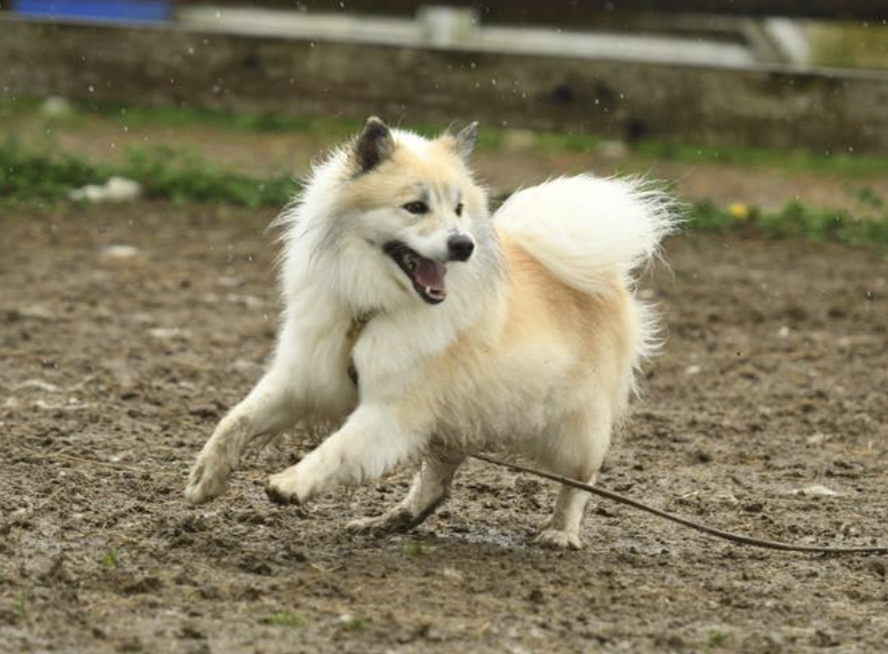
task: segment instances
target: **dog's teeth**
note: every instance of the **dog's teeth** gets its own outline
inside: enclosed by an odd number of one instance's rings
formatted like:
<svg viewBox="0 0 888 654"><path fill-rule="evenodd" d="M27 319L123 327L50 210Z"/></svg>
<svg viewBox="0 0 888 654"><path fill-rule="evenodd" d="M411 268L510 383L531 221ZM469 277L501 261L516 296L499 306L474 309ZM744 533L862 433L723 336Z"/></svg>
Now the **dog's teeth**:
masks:
<svg viewBox="0 0 888 654"><path fill-rule="evenodd" d="M432 295L432 292L430 287L426 286L425 289L425 293L428 295Z"/></svg>

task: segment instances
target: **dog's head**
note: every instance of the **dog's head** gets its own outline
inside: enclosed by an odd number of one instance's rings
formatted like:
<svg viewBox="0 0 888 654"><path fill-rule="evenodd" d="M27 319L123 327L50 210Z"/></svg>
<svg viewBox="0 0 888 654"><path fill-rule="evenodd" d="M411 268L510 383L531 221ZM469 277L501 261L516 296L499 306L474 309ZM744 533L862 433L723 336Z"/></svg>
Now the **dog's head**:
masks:
<svg viewBox="0 0 888 654"><path fill-rule="evenodd" d="M354 272L348 284L351 290L384 305L420 300L431 305L444 302L453 283L461 277L460 270L471 266L489 222L486 194L473 180L468 164L476 139L478 124L474 123L455 134L446 133L436 139L429 140L412 133L389 129L379 118L368 119L361 133L346 149L346 179L336 187L338 227L330 225L338 246L345 246L349 253L348 267Z"/></svg>

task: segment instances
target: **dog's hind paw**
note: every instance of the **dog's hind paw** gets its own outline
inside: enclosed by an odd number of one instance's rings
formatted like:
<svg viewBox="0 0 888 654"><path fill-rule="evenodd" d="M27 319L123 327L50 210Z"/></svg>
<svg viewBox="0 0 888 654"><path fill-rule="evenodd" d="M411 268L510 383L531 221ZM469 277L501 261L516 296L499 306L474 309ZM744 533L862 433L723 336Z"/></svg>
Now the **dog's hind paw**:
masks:
<svg viewBox="0 0 888 654"><path fill-rule="evenodd" d="M551 529L546 529L538 535L534 542L544 547L555 549L567 549L578 550L582 548L582 543L579 534L563 530Z"/></svg>
<svg viewBox="0 0 888 654"><path fill-rule="evenodd" d="M266 494L270 501L279 505L298 504L302 504L309 497L311 488L304 483L304 476L296 474L294 470L291 468L270 477L265 488Z"/></svg>
<svg viewBox="0 0 888 654"><path fill-rule="evenodd" d="M185 498L191 505L198 505L209 501L221 495L226 489L230 472L227 468L214 464L202 456L191 470L185 492Z"/></svg>
<svg viewBox="0 0 888 654"><path fill-rule="evenodd" d="M291 494L269 483L266 485L265 490L267 496L270 501L278 505L299 504L298 498L295 494Z"/></svg>
<svg viewBox="0 0 888 654"><path fill-rule="evenodd" d="M353 520L346 525L346 530L352 533L380 536L392 533L408 531L417 524L416 517L406 509L395 508L379 516Z"/></svg>

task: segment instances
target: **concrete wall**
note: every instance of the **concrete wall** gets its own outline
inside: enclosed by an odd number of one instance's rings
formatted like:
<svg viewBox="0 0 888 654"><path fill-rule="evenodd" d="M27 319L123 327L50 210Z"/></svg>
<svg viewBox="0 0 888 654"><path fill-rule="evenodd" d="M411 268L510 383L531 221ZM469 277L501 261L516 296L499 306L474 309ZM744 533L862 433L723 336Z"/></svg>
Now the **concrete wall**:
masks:
<svg viewBox="0 0 888 654"><path fill-rule="evenodd" d="M60 95L79 100L148 105L183 105L306 115L340 115L359 119L373 113L404 123L477 119L489 124L588 132L618 138L648 137L667 141L807 148L820 151L888 153L888 75L876 72L798 71L786 68L762 67L741 70L661 64L366 45L202 32L178 27L118 27L83 24L50 24L1 18L0 29L0 97Z"/></svg>

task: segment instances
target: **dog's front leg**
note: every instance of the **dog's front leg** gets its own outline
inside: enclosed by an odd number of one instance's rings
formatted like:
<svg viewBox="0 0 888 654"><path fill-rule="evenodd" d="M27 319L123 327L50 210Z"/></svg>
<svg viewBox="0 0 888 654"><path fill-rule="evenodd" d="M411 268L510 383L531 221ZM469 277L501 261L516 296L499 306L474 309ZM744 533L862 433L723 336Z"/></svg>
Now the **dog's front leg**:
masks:
<svg viewBox="0 0 888 654"><path fill-rule="evenodd" d="M205 445L191 471L185 493L186 499L192 504L204 503L222 494L227 486L231 473L237 466L244 451L255 438L280 432L293 424L295 412L294 401L280 377L270 371L256 386L245 399L236 406L222 419Z"/></svg>
<svg viewBox="0 0 888 654"><path fill-rule="evenodd" d="M301 503L338 486L352 486L377 479L396 465L422 450L428 441L428 435L419 425L410 423L404 416L409 412L374 403L360 405L338 431L297 464L270 478L266 490L270 499L278 503Z"/></svg>

